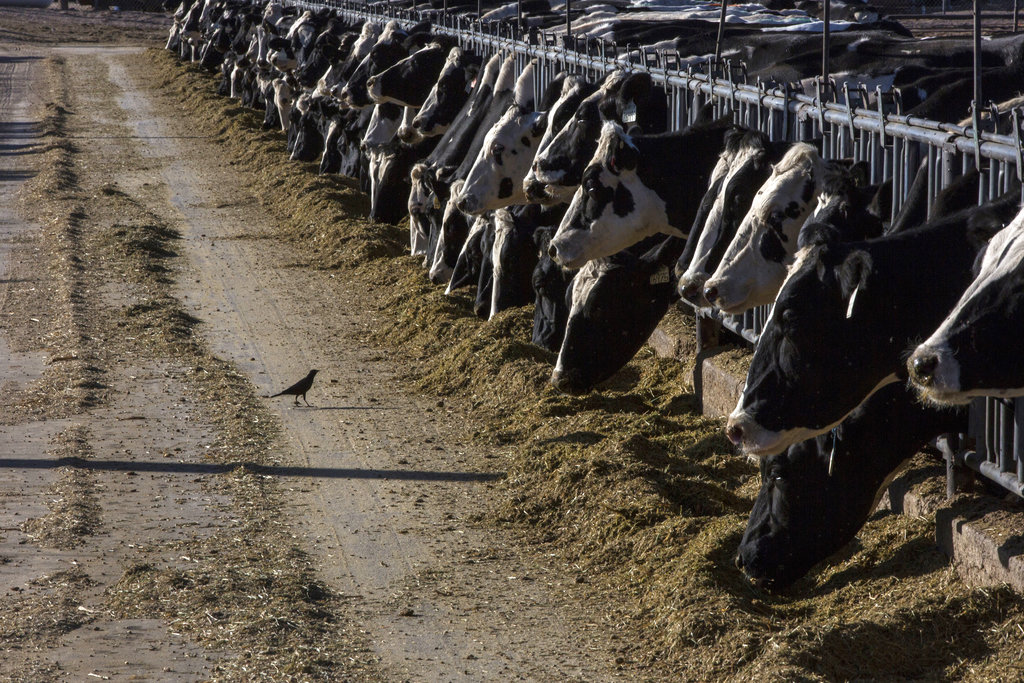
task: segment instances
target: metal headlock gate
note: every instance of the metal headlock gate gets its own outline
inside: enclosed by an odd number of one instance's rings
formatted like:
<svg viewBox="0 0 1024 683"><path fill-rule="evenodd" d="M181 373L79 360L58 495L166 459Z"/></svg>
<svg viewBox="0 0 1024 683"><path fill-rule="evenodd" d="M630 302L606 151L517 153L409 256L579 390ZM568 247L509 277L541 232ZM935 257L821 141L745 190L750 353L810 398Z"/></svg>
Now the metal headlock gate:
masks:
<svg viewBox="0 0 1024 683"><path fill-rule="evenodd" d="M899 90L885 92L818 79L813 96L794 90L792 85L748 81L743 65L724 60L702 59L646 48L621 49L601 39L553 30L522 32L515 22L484 24L464 14L390 7L387 3L366 4L352 0L285 0L288 4L311 9L330 8L352 20L397 21L406 28L422 21L432 21L434 30L455 37L463 47L487 58L499 52L515 55L518 74L532 61L537 94L562 70L596 80L613 70L645 71L665 89L669 102L669 128L676 131L689 125L703 106L711 103L717 116L732 114L735 123L760 130L774 140L795 141L821 139L824 158L849 158L869 164L871 184L889 180L893 187L892 218L898 213L922 164L926 170L928 213L937 194L957 177L977 167L980 173L978 203L993 199L1011 189L1014 179L1024 179L1024 156L1020 133L1024 109L1001 112L990 104L992 131L902 115ZM966 466L1024 498L1024 400L981 398L972 403L968 443L973 439L974 449L960 449L961 437L939 440L948 464L948 490L952 493L954 464ZM760 306L741 315L730 315L694 306L698 324L698 348L716 344L720 326L755 344L770 314L770 306ZM995 133L997 121L1010 117L1010 134Z"/></svg>

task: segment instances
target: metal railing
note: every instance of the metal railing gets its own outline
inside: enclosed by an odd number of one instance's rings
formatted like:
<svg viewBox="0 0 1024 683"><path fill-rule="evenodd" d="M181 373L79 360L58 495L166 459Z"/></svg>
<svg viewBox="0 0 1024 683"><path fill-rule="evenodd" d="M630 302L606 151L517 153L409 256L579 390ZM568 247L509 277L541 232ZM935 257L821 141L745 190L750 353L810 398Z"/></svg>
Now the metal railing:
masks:
<svg viewBox="0 0 1024 683"><path fill-rule="evenodd" d="M431 19L435 30L456 38L462 46L486 58L500 51L516 55L519 72L531 61L535 64L535 84L538 94L562 70L595 80L616 69L647 71L665 90L669 104L669 128L679 130L691 123L704 105L710 102L717 116L731 115L737 124L760 130L774 140L821 140L824 158L850 158L868 163L871 183L891 182L893 191L892 217L897 216L920 166L925 164L928 212L937 194L957 177L974 168L979 169L979 203L1009 191L1015 179L1024 178L1024 151L1021 144L1022 111L999 112L990 106L991 131L903 115L899 90L887 92L817 80L813 94L798 91L791 84L747 80L743 65L724 60L704 60L699 63L688 56L645 48L620 48L589 36L540 31L522 32L514 22L482 24L469 15L393 8L384 3L366 4L349 0L288 0L303 8L332 8L351 20L395 20L407 27ZM974 401L968 439L974 440L974 449L946 448L949 462L967 466L1018 495L1024 496L1024 401L987 398ZM699 346L717 343L719 324L754 345L771 312L766 305L739 315L726 315L710 308L697 308ZM1010 134L994 131L999 117L1010 117Z"/></svg>

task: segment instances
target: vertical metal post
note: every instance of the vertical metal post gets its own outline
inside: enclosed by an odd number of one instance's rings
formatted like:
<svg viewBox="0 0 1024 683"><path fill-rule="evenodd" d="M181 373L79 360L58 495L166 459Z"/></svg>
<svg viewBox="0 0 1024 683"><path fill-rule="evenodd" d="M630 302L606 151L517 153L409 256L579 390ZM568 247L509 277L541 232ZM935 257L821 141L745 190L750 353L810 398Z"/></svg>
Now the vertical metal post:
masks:
<svg viewBox="0 0 1024 683"><path fill-rule="evenodd" d="M974 0L972 16L973 26L973 49L974 53L973 70L973 91L974 101L972 107L972 115L973 135L975 142L975 160L977 169L981 171L980 132L980 113L982 105L981 58L981 19L980 0Z"/></svg>
<svg viewBox="0 0 1024 683"><path fill-rule="evenodd" d="M821 71L823 83L828 84L830 76L830 12L831 0L822 0L823 6L823 29L822 36L823 40L822 55L822 67Z"/></svg>
<svg viewBox="0 0 1024 683"><path fill-rule="evenodd" d="M571 0L566 0L565 4L566 20L566 43L568 46L568 42L572 34L571 9Z"/></svg>
<svg viewBox="0 0 1024 683"><path fill-rule="evenodd" d="M715 59L717 63L721 59L722 45L724 38L724 31L726 20L727 4L728 6L727 0L721 0L721 9L716 44Z"/></svg>
<svg viewBox="0 0 1024 683"><path fill-rule="evenodd" d="M517 0L517 21L516 25L519 32L521 33L523 28L522 15L522 0Z"/></svg>

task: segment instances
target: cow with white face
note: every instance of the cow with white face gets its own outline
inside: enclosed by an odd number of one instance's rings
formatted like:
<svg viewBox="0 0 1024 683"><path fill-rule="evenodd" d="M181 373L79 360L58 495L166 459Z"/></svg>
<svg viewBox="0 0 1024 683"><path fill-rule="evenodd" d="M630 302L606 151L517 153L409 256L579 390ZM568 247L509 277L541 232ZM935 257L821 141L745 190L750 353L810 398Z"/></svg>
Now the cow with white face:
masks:
<svg viewBox="0 0 1024 683"><path fill-rule="evenodd" d="M739 313L755 306L772 303L796 252L798 231L814 209L828 166L814 146L804 143L794 144L774 167L771 175L760 188L716 270L705 283L704 296L707 301L727 313Z"/></svg>
<svg viewBox="0 0 1024 683"><path fill-rule="evenodd" d="M1015 350L1024 330L1024 212L1020 212L1009 224L993 237L976 263L976 276L951 312L925 342L917 346L906 364L911 382L925 400L942 405L966 403L977 396L994 396L1006 398L1024 396L1024 364Z"/></svg>
<svg viewBox="0 0 1024 683"><path fill-rule="evenodd" d="M577 190L549 248L550 256L565 268L578 268L590 260L610 256L650 236L660 233L684 237L695 217L730 124L725 120L675 133L629 136L618 123L605 122L595 155L584 172L582 186Z"/></svg>
<svg viewBox="0 0 1024 683"><path fill-rule="evenodd" d="M539 141L545 129L546 113L529 111L518 105L512 105L505 113L496 126L487 133L475 162L468 174L461 194L457 199L457 207L466 213L477 214L515 204L525 203L526 199L522 181L531 165Z"/></svg>

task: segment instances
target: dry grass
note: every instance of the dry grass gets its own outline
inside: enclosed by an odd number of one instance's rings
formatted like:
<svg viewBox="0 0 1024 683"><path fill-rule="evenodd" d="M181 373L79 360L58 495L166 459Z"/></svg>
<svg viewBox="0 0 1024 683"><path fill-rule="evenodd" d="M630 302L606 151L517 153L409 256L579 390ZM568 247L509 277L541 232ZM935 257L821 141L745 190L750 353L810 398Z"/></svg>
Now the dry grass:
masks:
<svg viewBox="0 0 1024 683"><path fill-rule="evenodd" d="M162 89L183 106L193 124L213 134L226 159L257 179L253 189L280 222L279 236L297 242L316 267L336 268L362 289L377 293L378 326L371 338L414 361L410 380L425 393L453 398L472 408L472 429L477 437L507 453L506 476L498 500L483 518L518 529L592 581L612 586L630 605L627 620L639 634L627 656L640 661L670 660L683 680L1020 679L1022 675L1024 601L1008 590L971 589L959 581L933 543L931 521L877 513L853 545L781 596L761 594L743 580L731 563L758 480L752 466L732 454L717 423L697 415L686 365L657 359L646 349L599 392L579 397L558 395L545 383L552 357L527 345L528 312L512 310L489 324L474 318L464 297L443 297L409 256L387 258L405 238L396 228L367 225L351 184L339 178L315 178L312 166L286 162L281 135L259 131L256 116L215 95L213 78L179 64L170 55L154 52L149 55Z"/></svg>
<svg viewBox="0 0 1024 683"><path fill-rule="evenodd" d="M48 453L54 460L68 463L58 468L58 477L48 491L46 498L49 511L44 517L27 520L20 527L30 537L41 545L63 549L70 549L82 544L84 536L92 535L99 528L101 507L97 501L93 474L80 466L93 457L88 429L81 425L72 425L54 438L54 448Z"/></svg>

